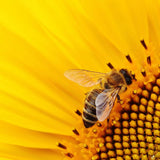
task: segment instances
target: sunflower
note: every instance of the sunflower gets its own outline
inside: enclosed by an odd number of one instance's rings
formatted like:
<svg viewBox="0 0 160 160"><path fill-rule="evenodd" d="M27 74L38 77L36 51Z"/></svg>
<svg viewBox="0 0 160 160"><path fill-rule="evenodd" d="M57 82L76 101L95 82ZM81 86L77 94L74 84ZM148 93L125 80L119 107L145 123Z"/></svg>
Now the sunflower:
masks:
<svg viewBox="0 0 160 160"><path fill-rule="evenodd" d="M160 13L160 1L141 0L129 1L124 0L120 1L103 0L101 1L86 1L82 0L72 1L66 1L62 0L56 1L40 1L36 0L28 1L16 1L2 1L0 7L0 28L1 30L0 49L0 157L4 160L59 160L63 159L88 160L128 160L132 159L137 160L160 159L160 135L159 131L160 113L160 66L159 62L160 54L159 49L160 45L160 33L159 29L160 25L159 17ZM109 72L113 67L118 70L122 68L125 68L131 71L134 78L133 83L128 87L127 91L120 95L121 101L116 101L108 120L101 123L97 122L93 127L86 129L83 124L82 117L85 93L91 90L91 88L84 88L68 80L64 76L64 72L69 69L85 69L100 72Z"/></svg>

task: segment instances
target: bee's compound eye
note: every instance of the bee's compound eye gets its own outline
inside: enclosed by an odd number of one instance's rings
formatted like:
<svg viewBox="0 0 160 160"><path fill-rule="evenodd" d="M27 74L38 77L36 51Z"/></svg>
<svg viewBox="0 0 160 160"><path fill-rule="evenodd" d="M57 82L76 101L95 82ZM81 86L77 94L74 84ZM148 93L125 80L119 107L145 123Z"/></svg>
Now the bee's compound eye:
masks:
<svg viewBox="0 0 160 160"><path fill-rule="evenodd" d="M127 85L130 85L132 83L132 79L131 78L126 76L125 78L126 80Z"/></svg>
<svg viewBox="0 0 160 160"><path fill-rule="evenodd" d="M124 77L127 84L128 85L132 84L132 78L130 74L128 73L127 69L121 69L120 72L120 74L121 72Z"/></svg>

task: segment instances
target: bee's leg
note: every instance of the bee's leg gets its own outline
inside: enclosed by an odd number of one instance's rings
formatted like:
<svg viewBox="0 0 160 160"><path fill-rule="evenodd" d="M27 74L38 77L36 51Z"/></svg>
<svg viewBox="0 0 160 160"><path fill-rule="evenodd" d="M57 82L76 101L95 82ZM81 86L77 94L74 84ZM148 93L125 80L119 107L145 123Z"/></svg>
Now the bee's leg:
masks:
<svg viewBox="0 0 160 160"><path fill-rule="evenodd" d="M83 93L86 95L87 95L91 92L85 92L87 93Z"/></svg>
<svg viewBox="0 0 160 160"><path fill-rule="evenodd" d="M121 100L119 94L117 94L117 99L120 103L120 101Z"/></svg>

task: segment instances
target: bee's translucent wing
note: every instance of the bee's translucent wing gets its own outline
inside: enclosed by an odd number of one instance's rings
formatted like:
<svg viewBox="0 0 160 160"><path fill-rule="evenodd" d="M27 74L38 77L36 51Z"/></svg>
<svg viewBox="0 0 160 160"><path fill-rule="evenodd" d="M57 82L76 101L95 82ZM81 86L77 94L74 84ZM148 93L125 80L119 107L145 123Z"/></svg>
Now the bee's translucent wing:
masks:
<svg viewBox="0 0 160 160"><path fill-rule="evenodd" d="M96 109L96 115L98 120L100 121L104 121L109 115L113 107L116 97L119 92L120 88L116 87L118 88L111 89L107 89L103 91L103 92L98 95L95 101Z"/></svg>
<svg viewBox="0 0 160 160"><path fill-rule="evenodd" d="M66 77L71 80L77 83L82 86L86 87L90 87L97 84L101 81L102 78L106 76L106 73L97 72L85 70L77 69L71 69L73 70L69 70L64 73L65 77Z"/></svg>

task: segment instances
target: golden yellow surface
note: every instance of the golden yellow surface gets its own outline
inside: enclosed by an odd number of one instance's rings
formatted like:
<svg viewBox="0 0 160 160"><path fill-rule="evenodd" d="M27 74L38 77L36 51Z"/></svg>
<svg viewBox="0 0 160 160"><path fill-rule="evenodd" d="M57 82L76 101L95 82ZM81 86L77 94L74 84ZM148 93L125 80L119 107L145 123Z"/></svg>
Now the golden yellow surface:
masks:
<svg viewBox="0 0 160 160"><path fill-rule="evenodd" d="M127 123L131 117L134 121L138 119L138 127L137 132L148 136L147 140L151 141L152 137L151 127L150 123L154 120L153 126L154 130L153 135L156 136L155 142L159 145L159 125L160 111L159 106L160 98L159 94L160 78L155 81L158 86L153 86L149 83L152 78L150 78L155 71L154 67L157 67L156 71L158 72L160 33L159 27L160 25L159 17L160 13L160 1L156 0L153 2L149 0L120 1L104 0L100 1L82 0L48 0L44 1L40 0L34 0L30 1L24 0L6 0L0 2L0 109L0 158L6 160L56 160L67 159L71 154L75 155L71 158L76 160L87 159L96 159L100 157L114 156L118 153L118 159L121 160L121 150L122 146L128 147L130 145L136 147L137 143L133 142L129 145L127 136L129 133L135 141L135 123L131 122L132 129L127 128L130 123ZM137 80L136 84L141 82L148 83L145 90L141 93L145 97L140 99L138 95L140 91L136 90L136 96L132 99L136 103L141 102L141 114L137 114L137 106L132 106L134 113L130 115L125 111L122 116L125 121L123 122L126 127L122 130L118 129L114 131L117 135L124 134L125 143L119 144L120 136L113 137L118 141L116 144L118 151L109 151L108 155L104 153L99 155L93 155L94 152L101 152L105 150L104 146L111 149L113 148L112 140L108 137L104 138L108 143L103 146L101 140L96 141L97 151L92 143L87 156L86 151L86 140L96 136L105 134L109 135L112 134L112 130L100 129L85 130L81 118L74 113L77 109L82 112L85 94L89 89L81 87L65 78L63 74L67 69L85 69L102 72L106 72L110 71L105 64L111 62L116 69L127 68L133 71L136 75ZM147 68L146 59L147 55L151 55L153 66ZM112 113L115 119L114 124L119 118L119 110L115 107ZM137 150L134 150L132 156L124 155L126 160L131 158L138 159ZM64 150L56 146L57 142L64 144L69 150ZM129 64L125 57L128 53L131 57L134 65ZM148 47L147 52L139 41L144 39ZM72 132L73 128L77 128L80 133L79 138ZM140 72L142 69L146 69L147 75L145 79ZM153 103L157 102L156 106L155 117L151 115L153 112ZM153 88L153 92L150 96L150 102L146 101L149 96L148 92ZM150 144L149 154L152 155L153 144ZM145 150L141 149L140 152L145 154ZM147 126L147 129L142 129L143 125ZM124 151L128 154L133 151ZM143 147L147 144L140 143ZM135 88L132 85L132 93ZM144 119L148 121L143 124ZM117 122L117 126L121 125Z"/></svg>

